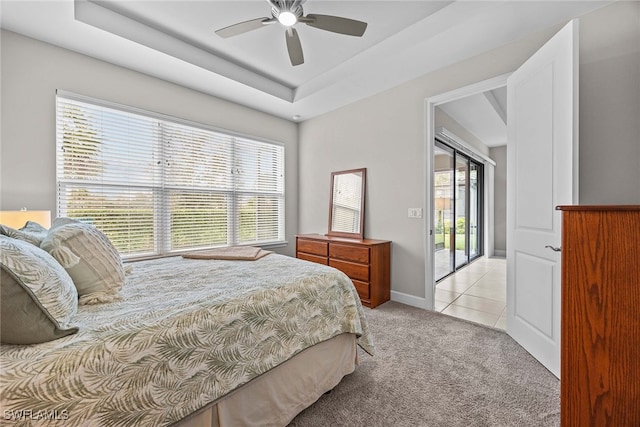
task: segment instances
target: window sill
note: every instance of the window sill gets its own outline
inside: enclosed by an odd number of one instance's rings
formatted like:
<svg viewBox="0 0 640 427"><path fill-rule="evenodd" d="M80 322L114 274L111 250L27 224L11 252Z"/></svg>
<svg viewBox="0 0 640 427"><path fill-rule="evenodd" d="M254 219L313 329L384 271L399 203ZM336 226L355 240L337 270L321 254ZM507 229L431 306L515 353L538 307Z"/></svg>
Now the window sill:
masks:
<svg viewBox="0 0 640 427"><path fill-rule="evenodd" d="M188 249L176 251L163 254L158 254L127 257L122 259L123 263L127 263L148 260L156 259L179 256L186 253L202 251L225 246L216 246L208 248ZM288 245L288 241L279 241L273 242L260 244L236 245L235 246L252 246L259 247L263 249L267 250L285 247ZM235 245L227 245L229 246L233 246Z"/></svg>

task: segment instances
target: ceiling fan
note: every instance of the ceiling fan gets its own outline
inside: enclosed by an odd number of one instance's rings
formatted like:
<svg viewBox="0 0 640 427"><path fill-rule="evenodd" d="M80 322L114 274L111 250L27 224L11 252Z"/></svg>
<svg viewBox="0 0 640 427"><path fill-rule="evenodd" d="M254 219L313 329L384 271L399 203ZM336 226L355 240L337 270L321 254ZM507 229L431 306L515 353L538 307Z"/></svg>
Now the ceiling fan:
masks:
<svg viewBox="0 0 640 427"><path fill-rule="evenodd" d="M226 38L245 33L278 22L285 27L285 36L288 53L292 65L296 66L304 63L304 56L298 32L294 27L297 23L302 23L312 27L341 34L362 37L367 27L367 23L351 19L330 15L309 14L304 16L302 4L305 0L266 0L271 6L271 17L258 18L231 25L215 31L220 37Z"/></svg>

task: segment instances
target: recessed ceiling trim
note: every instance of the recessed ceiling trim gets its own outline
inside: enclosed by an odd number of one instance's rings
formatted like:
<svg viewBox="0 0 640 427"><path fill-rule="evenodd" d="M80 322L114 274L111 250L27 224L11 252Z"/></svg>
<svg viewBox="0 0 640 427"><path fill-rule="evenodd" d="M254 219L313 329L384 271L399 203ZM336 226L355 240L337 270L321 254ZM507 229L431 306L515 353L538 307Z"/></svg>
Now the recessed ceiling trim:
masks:
<svg viewBox="0 0 640 427"><path fill-rule="evenodd" d="M74 0L74 14L76 20L135 42L179 59L274 96L290 103L294 101L294 93L293 89L207 51L178 38L151 27L132 18L119 13L111 9L87 0Z"/></svg>

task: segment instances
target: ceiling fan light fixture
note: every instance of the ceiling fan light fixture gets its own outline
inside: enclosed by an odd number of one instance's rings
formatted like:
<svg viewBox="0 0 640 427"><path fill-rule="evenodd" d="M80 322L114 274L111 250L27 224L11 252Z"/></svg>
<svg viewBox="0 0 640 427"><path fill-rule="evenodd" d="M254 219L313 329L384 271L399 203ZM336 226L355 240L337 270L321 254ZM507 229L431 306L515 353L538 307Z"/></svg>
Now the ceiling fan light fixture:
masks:
<svg viewBox="0 0 640 427"><path fill-rule="evenodd" d="M293 13L289 11L284 11L279 14L277 18L278 20L283 26L290 27L296 24L298 20L297 16Z"/></svg>
<svg viewBox="0 0 640 427"><path fill-rule="evenodd" d="M361 37L366 29L368 23L342 17L330 15L310 14L305 16L302 4L307 0L265 0L271 5L271 17L259 18L241 22L214 31L220 36L226 38L262 28L267 25L279 22L285 29L285 39L287 51L292 66L297 66L304 63L304 56L302 46L298 32L294 27L298 22L318 29L351 36Z"/></svg>

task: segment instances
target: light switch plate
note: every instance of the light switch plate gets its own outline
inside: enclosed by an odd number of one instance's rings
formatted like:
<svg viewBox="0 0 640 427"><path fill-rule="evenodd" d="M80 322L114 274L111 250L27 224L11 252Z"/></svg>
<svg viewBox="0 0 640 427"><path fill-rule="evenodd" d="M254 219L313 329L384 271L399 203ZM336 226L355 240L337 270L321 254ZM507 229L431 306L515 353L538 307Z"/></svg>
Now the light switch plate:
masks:
<svg viewBox="0 0 640 427"><path fill-rule="evenodd" d="M422 218L422 208L409 208L408 211L408 217L411 218Z"/></svg>

